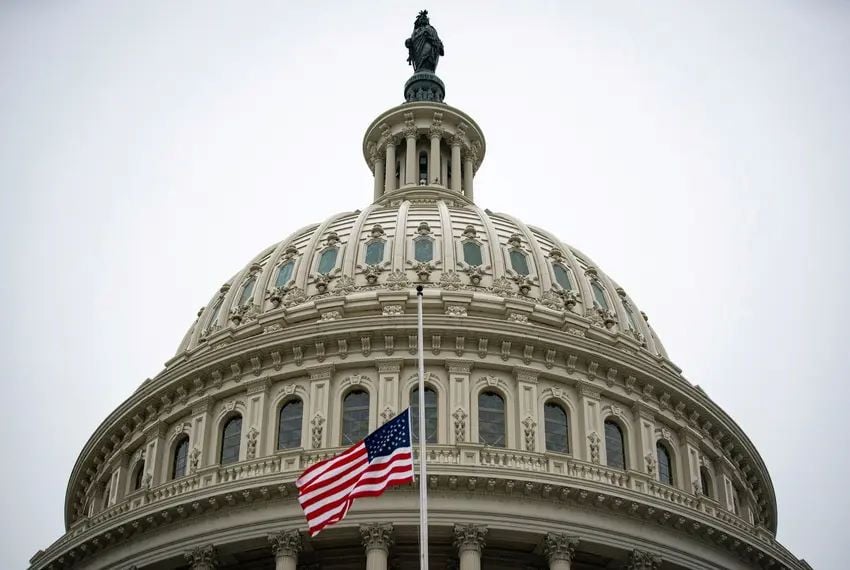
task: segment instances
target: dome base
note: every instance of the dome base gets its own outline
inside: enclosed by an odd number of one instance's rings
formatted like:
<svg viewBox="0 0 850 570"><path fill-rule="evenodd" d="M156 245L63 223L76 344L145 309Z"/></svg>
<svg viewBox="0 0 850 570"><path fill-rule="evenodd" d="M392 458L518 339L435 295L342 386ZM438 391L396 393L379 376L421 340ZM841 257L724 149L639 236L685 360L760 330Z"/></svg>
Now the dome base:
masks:
<svg viewBox="0 0 850 570"><path fill-rule="evenodd" d="M443 102L445 94L445 87L443 83L436 74L429 71L419 71L409 78L405 84L404 91L406 102L423 101Z"/></svg>

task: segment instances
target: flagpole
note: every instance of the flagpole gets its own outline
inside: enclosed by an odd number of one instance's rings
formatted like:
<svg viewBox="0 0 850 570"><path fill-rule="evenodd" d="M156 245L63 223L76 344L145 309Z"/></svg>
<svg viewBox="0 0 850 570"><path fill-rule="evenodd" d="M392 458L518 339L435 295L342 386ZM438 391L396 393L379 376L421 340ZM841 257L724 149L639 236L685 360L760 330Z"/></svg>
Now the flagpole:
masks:
<svg viewBox="0 0 850 570"><path fill-rule="evenodd" d="M420 471L419 487L420 495L420 570L428 570L428 534L426 456L426 428L424 366L424 341L423 318L423 286L417 286L418 312L417 336L418 340L418 361L419 377L418 381L419 441L420 447L419 451Z"/></svg>

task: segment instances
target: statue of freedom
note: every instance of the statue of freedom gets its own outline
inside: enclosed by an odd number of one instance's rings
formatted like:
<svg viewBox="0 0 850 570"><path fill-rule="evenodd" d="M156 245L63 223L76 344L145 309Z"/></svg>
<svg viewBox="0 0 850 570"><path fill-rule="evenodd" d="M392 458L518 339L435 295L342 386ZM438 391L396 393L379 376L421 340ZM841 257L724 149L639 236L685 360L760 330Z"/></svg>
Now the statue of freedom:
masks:
<svg viewBox="0 0 850 570"><path fill-rule="evenodd" d="M423 10L418 15L415 21L413 33L404 43L409 52L408 63L414 66L414 72L427 71L434 73L440 56L444 55L443 44L439 38L436 30L430 25L427 10Z"/></svg>

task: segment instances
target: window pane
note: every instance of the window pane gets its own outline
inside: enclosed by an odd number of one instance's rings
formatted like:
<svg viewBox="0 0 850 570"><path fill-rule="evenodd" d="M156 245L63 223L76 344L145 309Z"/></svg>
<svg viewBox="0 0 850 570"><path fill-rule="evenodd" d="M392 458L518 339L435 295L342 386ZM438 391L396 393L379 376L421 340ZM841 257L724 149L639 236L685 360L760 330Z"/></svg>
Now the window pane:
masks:
<svg viewBox="0 0 850 570"><path fill-rule="evenodd" d="M237 462L239 459L239 455L241 440L241 432L242 420L241 416L236 416L229 420L223 429L221 455L221 465Z"/></svg>
<svg viewBox="0 0 850 570"><path fill-rule="evenodd" d="M359 442L368 435L369 419L369 394L361 390L357 390L349 393L344 399L343 408L342 445L350 445Z"/></svg>
<svg viewBox="0 0 850 570"><path fill-rule="evenodd" d="M384 241L377 241L369 244L366 249L365 263L368 265L375 265L380 263L383 261L384 253Z"/></svg>
<svg viewBox="0 0 850 570"><path fill-rule="evenodd" d="M433 240L426 238L415 240L414 245L416 261L423 262L431 261L433 258Z"/></svg>
<svg viewBox="0 0 850 570"><path fill-rule="evenodd" d="M463 243L463 249L464 261L471 266L479 266L483 264L481 249L479 245L474 242L468 241Z"/></svg>
<svg viewBox="0 0 850 570"><path fill-rule="evenodd" d="M300 398L289 402L281 408L279 418L278 449L296 448L301 446L301 434L303 411L303 404Z"/></svg>
<svg viewBox="0 0 850 570"><path fill-rule="evenodd" d="M658 460L658 466L659 480L663 483L670 485L672 485L672 468L670 455L665 446L659 442L656 445Z"/></svg>
<svg viewBox="0 0 850 570"><path fill-rule="evenodd" d="M482 392L479 396L478 408L479 424L479 442L489 445L500 447L505 447L505 423L504 400L497 394L490 392Z"/></svg>
<svg viewBox="0 0 850 570"><path fill-rule="evenodd" d="M591 281L591 286L593 291L594 297L598 305L604 310L608 310L609 308L605 294L601 286L595 281Z"/></svg>
<svg viewBox="0 0 850 570"><path fill-rule="evenodd" d="M215 324L216 324L221 307L223 303L223 297L220 297L216 302L213 308L212 313L208 322L207 323L207 328Z"/></svg>
<svg viewBox="0 0 850 570"><path fill-rule="evenodd" d="M633 331L639 331L639 330L636 324L633 312L629 304L624 304L625 309L629 322Z"/></svg>
<svg viewBox="0 0 850 570"><path fill-rule="evenodd" d="M567 269L563 265L559 264L554 264L553 267L554 272L557 283L565 290L571 290L572 286Z"/></svg>
<svg viewBox="0 0 850 570"><path fill-rule="evenodd" d="M189 438L185 436L180 439L175 448L172 472L172 479L183 477L186 473L186 469L188 454Z"/></svg>
<svg viewBox="0 0 850 570"><path fill-rule="evenodd" d="M569 452L569 433L567 415L563 408L559 405L552 403L547 403L544 407L545 430L546 450L565 453Z"/></svg>
<svg viewBox="0 0 850 570"><path fill-rule="evenodd" d="M432 388L426 387L424 392L425 406L425 417L426 443L437 443L438 416L437 403L437 394ZM412 438L414 442L419 442L419 395L418 388L414 388L411 392L410 398L411 418L411 426Z"/></svg>
<svg viewBox="0 0 850 570"><path fill-rule="evenodd" d="M709 473L705 467L700 467L701 486L702 492L704 496L711 498L711 482Z"/></svg>
<svg viewBox="0 0 850 570"><path fill-rule="evenodd" d="M421 151L419 157L419 180L420 182L424 180L427 184L428 178L428 157L426 151Z"/></svg>
<svg viewBox="0 0 850 570"><path fill-rule="evenodd" d="M245 283L242 289L239 301L239 306L245 305L251 300L256 280L256 276L251 276Z"/></svg>
<svg viewBox="0 0 850 570"><path fill-rule="evenodd" d="M324 251L321 255L318 268L318 273L323 274L329 273L330 271L334 269L336 263L338 248L332 248Z"/></svg>
<svg viewBox="0 0 850 570"><path fill-rule="evenodd" d="M617 424L607 421L605 423L606 451L606 462L608 466L620 469L625 469L625 450L623 436L622 432Z"/></svg>
<svg viewBox="0 0 850 570"><path fill-rule="evenodd" d="M137 490L141 489L143 483L145 468L145 464L143 460L137 463L134 473L133 484L133 490Z"/></svg>
<svg viewBox="0 0 850 570"><path fill-rule="evenodd" d="M527 259L525 254L518 250L512 250L510 253L510 258L512 267L515 272L521 275L529 275L529 268L527 263Z"/></svg>
<svg viewBox="0 0 850 570"><path fill-rule="evenodd" d="M280 288L285 287L287 283L291 280L294 263L293 261L289 261L281 266L279 269L276 281L276 287Z"/></svg>

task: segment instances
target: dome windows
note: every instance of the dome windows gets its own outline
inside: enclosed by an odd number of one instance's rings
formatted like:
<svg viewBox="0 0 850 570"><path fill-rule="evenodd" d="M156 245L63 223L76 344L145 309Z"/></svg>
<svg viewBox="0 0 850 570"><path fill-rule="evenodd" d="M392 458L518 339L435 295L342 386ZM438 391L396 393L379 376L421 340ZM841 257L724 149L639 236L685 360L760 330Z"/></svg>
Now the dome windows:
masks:
<svg viewBox="0 0 850 570"><path fill-rule="evenodd" d="M483 444L498 447L506 447L506 441L505 406L504 399L499 394L489 391L484 391L479 394L478 401L478 422L479 442Z"/></svg>
<svg viewBox="0 0 850 570"><path fill-rule="evenodd" d="M563 453L569 453L569 430L568 417L566 412L562 406L553 402L547 402L544 406L545 442L546 451L553 451Z"/></svg>
<svg viewBox="0 0 850 570"><path fill-rule="evenodd" d="M481 247L479 244L474 241L468 240L469 241L464 241L462 246L463 252L464 262L471 266L481 266L483 262Z"/></svg>
<svg viewBox="0 0 850 570"><path fill-rule="evenodd" d="M326 274L332 271L336 264L338 248L334 247L325 250L320 256L317 271L321 274Z"/></svg>
<svg viewBox="0 0 850 570"><path fill-rule="evenodd" d="M365 261L366 265L376 265L382 262L384 257L384 251L385 245L384 241L375 241L368 244L366 248Z"/></svg>
<svg viewBox="0 0 850 570"><path fill-rule="evenodd" d="M276 288L285 288L292 278L295 261L293 260L288 260L279 267L275 283Z"/></svg>
<svg viewBox="0 0 850 570"><path fill-rule="evenodd" d="M297 448L301 446L301 436L303 413L303 402L299 399L293 399L283 405L280 410L279 415L278 438L277 449L284 449Z"/></svg>
<svg viewBox="0 0 850 570"><path fill-rule="evenodd" d="M251 301L253 294L254 289L256 282L256 274L252 274L245 282L241 288L238 306L242 306L247 305Z"/></svg>
<svg viewBox="0 0 850 570"><path fill-rule="evenodd" d="M369 416L370 400L369 393L363 390L353 390L347 394L343 400L342 411L342 438L341 445L348 446L354 444L365 438L369 430Z"/></svg>
<svg viewBox="0 0 850 570"><path fill-rule="evenodd" d="M667 447L663 442L660 441L656 443L656 449L658 464L658 478L661 483L673 486L673 468L671 459L671 455Z"/></svg>
<svg viewBox="0 0 850 570"><path fill-rule="evenodd" d="M604 424L605 432L606 456L606 464L610 467L618 469L626 469L626 464L625 443L622 430L618 424L611 420L606 420Z"/></svg>
<svg viewBox="0 0 850 570"><path fill-rule="evenodd" d="M530 272L526 254L519 249L515 249L510 251L509 255L512 267L515 272L520 275L527 276Z"/></svg>
<svg viewBox="0 0 850 570"><path fill-rule="evenodd" d="M239 458L241 443L242 419L242 415L237 415L232 417L226 422L222 431L222 438L220 456L220 461L222 465L238 462Z"/></svg>
<svg viewBox="0 0 850 570"><path fill-rule="evenodd" d="M171 479L177 479L186 475L186 470L188 458L189 444L189 437L184 434L176 442L173 453Z"/></svg>
<svg viewBox="0 0 850 570"><path fill-rule="evenodd" d="M426 443L437 443L438 439L438 422L437 393L430 387L426 386L424 394L425 423ZM411 430L413 442L419 442L419 395L418 388L414 387L410 394Z"/></svg>
<svg viewBox="0 0 850 570"><path fill-rule="evenodd" d="M556 282L560 285L563 289L568 291L573 289L573 288L568 269L560 263L553 263L553 270Z"/></svg>
<svg viewBox="0 0 850 570"><path fill-rule="evenodd" d="M600 283L596 279L591 279L590 283L594 298L595 303L602 309L608 311L609 309L609 304L607 300L607 296L604 289Z"/></svg>

